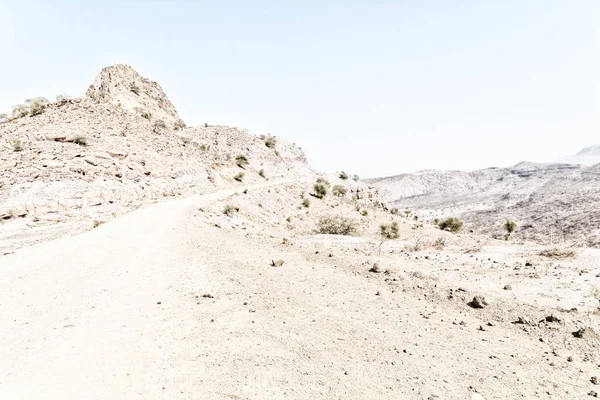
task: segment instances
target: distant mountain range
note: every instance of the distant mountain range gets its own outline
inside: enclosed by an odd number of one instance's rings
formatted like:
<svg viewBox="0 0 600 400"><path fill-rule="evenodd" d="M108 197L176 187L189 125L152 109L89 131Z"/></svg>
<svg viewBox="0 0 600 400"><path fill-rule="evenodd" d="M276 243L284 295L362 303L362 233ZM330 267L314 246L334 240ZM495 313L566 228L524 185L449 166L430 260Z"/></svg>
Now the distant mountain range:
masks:
<svg viewBox="0 0 600 400"><path fill-rule="evenodd" d="M516 221L519 227L513 237L542 243L557 242L575 243L592 247L600 247L600 163L600 144L583 149L574 156L561 158L559 162L546 164L525 162L506 168L490 168L473 171L424 171L366 180L371 184L379 188L394 207L413 210L423 219L429 220L453 216L458 216L466 221L466 229L501 239L504 234L503 224L509 219Z"/></svg>
<svg viewBox="0 0 600 400"><path fill-rule="evenodd" d="M555 161L557 163L574 164L591 165L600 163L600 145L592 145L594 146L587 147L583 149L575 155L566 156L562 157Z"/></svg>

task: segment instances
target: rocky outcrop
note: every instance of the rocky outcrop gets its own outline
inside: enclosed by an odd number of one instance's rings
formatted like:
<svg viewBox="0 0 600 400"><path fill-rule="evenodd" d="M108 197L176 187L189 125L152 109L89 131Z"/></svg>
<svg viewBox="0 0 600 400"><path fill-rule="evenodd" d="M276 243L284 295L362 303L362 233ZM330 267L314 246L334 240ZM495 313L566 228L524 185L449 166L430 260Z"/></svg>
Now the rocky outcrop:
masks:
<svg viewBox="0 0 600 400"><path fill-rule="evenodd" d="M172 127L180 120L175 108L158 83L141 76L130 65L117 64L103 68L87 91L86 96L93 100L112 103L128 111L144 116L150 120L163 120L167 125Z"/></svg>

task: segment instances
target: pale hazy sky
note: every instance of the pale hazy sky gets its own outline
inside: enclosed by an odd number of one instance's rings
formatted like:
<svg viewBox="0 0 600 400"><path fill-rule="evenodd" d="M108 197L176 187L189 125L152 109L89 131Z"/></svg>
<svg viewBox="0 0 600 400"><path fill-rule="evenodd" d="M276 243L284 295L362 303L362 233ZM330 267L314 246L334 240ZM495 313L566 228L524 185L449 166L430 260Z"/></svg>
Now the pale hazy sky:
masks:
<svg viewBox="0 0 600 400"><path fill-rule="evenodd" d="M101 67L116 63L129 63L144 76L159 82L188 125L205 123L232 125L258 133L271 133L302 145L313 167L327 171L343 170L369 177L425 169L467 169L511 165L523 160L550 161L600 141L600 0L344 1L66 1L0 1L0 113L26 98L41 95L51 98L62 92L81 97Z"/></svg>

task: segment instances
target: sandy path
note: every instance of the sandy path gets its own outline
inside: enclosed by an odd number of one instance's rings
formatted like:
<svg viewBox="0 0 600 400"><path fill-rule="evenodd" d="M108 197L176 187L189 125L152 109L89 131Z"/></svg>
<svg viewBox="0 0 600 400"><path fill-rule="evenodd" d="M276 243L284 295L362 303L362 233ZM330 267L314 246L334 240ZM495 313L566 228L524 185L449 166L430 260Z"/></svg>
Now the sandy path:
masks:
<svg viewBox="0 0 600 400"><path fill-rule="evenodd" d="M231 190L158 204L120 217L90 232L30 247L0 259L0 399L361 399L470 399L475 390L490 398L579 398L585 388L575 386L578 371L565 369L557 380L555 369L539 361L548 347L533 338L498 327L477 331L486 321L479 311L436 306L415 293L390 292L392 287L378 279L367 279L331 265L309 262L301 252L277 244L279 240L252 238L201 223L192 217L197 206L235 192ZM269 267L270 259L282 257L286 262L281 268Z"/></svg>

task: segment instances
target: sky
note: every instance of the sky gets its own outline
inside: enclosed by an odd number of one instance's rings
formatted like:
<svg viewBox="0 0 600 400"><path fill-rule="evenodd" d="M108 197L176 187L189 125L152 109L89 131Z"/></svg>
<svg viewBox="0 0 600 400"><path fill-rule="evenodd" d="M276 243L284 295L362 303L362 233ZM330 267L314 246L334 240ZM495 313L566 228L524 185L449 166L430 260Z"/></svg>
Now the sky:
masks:
<svg viewBox="0 0 600 400"><path fill-rule="evenodd" d="M471 169L513 165L521 161L549 162L600 141L600 0L506 0L286 1L72 1L0 1L0 112L6 112L25 99L37 96L52 98L61 93L82 96L102 67L117 63L130 64L142 75L159 83L188 125L217 124L234 126L258 134L272 134L302 146L314 168L329 172L342 170L365 177L385 176L425 169Z"/></svg>

